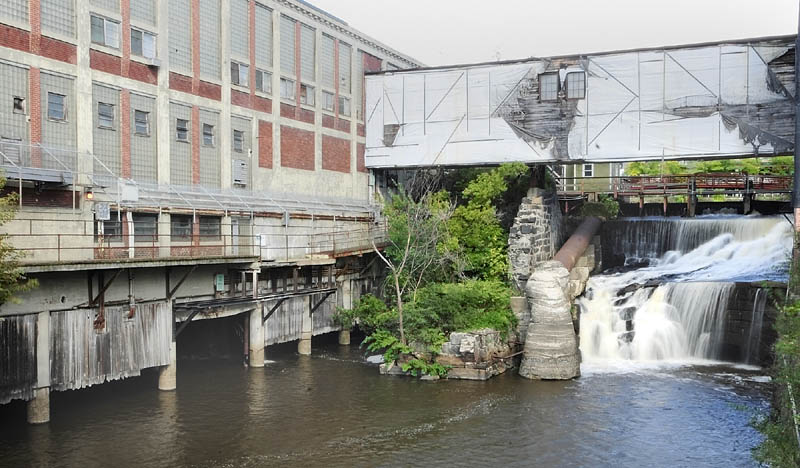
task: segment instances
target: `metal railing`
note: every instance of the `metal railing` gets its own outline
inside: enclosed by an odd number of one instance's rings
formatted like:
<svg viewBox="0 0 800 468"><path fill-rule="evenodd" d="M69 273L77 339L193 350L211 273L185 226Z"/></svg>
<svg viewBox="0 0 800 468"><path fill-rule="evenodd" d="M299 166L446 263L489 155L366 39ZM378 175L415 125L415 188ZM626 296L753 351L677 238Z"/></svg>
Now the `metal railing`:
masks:
<svg viewBox="0 0 800 468"><path fill-rule="evenodd" d="M119 223L119 232L102 233L95 221L78 219L18 218L6 224L6 236L11 246L23 254L19 262L23 265L57 263L217 258L254 257L264 261L293 262L318 258L334 258L372 250L373 245L380 246L386 242L386 225L379 223L347 223L343 226L274 225L257 225L239 224L240 233L236 234L231 224L221 224L219 234L200 234L196 229L191 233L170 233L171 223L149 223L147 235L137 231L136 223L124 220Z"/></svg>

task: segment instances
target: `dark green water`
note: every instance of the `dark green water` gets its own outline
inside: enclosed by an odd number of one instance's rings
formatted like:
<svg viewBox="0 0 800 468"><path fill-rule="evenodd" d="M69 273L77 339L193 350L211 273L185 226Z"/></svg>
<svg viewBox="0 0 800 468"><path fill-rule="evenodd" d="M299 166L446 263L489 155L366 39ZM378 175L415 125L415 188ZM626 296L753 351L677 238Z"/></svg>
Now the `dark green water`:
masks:
<svg viewBox="0 0 800 468"><path fill-rule="evenodd" d="M137 467L384 466L522 466L567 467L711 466L728 467L756 466L749 451L761 438L748 424L754 411L767 411L767 390L759 371L723 365L674 367L647 370L625 369L585 369L583 378L568 382L530 382L510 373L487 382L444 381L429 383L406 378L380 377L375 366L367 364L358 347L343 348L331 343L316 346L312 357L297 356L291 346L268 350L269 364L263 369L247 369L233 361L179 361L177 392L159 393L155 372L130 380L52 396L51 424L33 427L25 424L24 403L0 407L0 467Z"/></svg>

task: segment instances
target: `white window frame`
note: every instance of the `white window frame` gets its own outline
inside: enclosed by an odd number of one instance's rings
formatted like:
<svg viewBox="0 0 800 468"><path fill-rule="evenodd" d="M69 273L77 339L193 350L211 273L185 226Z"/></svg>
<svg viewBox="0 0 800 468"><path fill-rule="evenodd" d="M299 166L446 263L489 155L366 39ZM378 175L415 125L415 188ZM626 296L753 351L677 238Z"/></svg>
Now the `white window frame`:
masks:
<svg viewBox="0 0 800 468"><path fill-rule="evenodd" d="M186 119L176 118L175 131L175 135L176 141L181 142L190 143L190 121ZM185 122L185 126L181 128L181 122ZM181 133L185 133L185 137L181 138Z"/></svg>
<svg viewBox="0 0 800 468"><path fill-rule="evenodd" d="M67 121L67 102L66 95L60 94L61 93L48 92L47 111L47 118L52 121L63 122ZM51 97L58 97L62 100L60 104L62 108L60 117L54 117L51 112L51 107L52 103L51 101Z"/></svg>
<svg viewBox="0 0 800 468"><path fill-rule="evenodd" d="M292 101L296 101L296 81L289 78L281 77L280 86L280 94L281 99Z"/></svg>
<svg viewBox="0 0 800 468"><path fill-rule="evenodd" d="M155 34L139 28L131 27L131 54L134 55L150 59L154 59L157 57L156 36ZM141 51L134 51L134 33L139 33L142 37L138 40L141 44Z"/></svg>
<svg viewBox="0 0 800 468"><path fill-rule="evenodd" d="M349 97L344 96L340 95L339 98L339 109L338 114L342 116L351 117L352 113L351 105L351 101Z"/></svg>
<svg viewBox="0 0 800 468"><path fill-rule="evenodd" d="M272 73L266 70L256 69L256 91L258 91L267 94L272 94Z"/></svg>
<svg viewBox="0 0 800 468"><path fill-rule="evenodd" d="M231 60L231 83L238 86L247 87L249 86L249 65L237 61Z"/></svg>
<svg viewBox="0 0 800 468"><path fill-rule="evenodd" d="M322 108L324 111L335 112L335 106L336 98L335 93L323 90L322 95Z"/></svg>
<svg viewBox="0 0 800 468"><path fill-rule="evenodd" d="M97 19L102 21L103 29L103 35L102 42L95 40L93 31L90 31L91 43L98 44L107 47L118 49L120 48L120 24L118 21L107 18L103 16L92 13L90 20L90 28L94 28L91 24L93 19Z"/></svg>
<svg viewBox="0 0 800 468"><path fill-rule="evenodd" d="M215 140L216 142L215 133L215 126L207 123L202 123L202 141L204 147L215 147ZM210 142L209 144L207 137L211 136L210 137ZM210 132L206 131L210 129Z"/></svg>
<svg viewBox="0 0 800 468"><path fill-rule="evenodd" d="M583 164L582 167L582 176L585 177L594 177L594 164Z"/></svg>
<svg viewBox="0 0 800 468"><path fill-rule="evenodd" d="M310 85L304 84L301 83L300 90L300 104L310 106L315 106L315 87Z"/></svg>
<svg viewBox="0 0 800 468"><path fill-rule="evenodd" d="M134 134L140 136L150 136L150 112L136 109L134 109ZM144 132L140 131L140 125L139 127L140 120L137 116L142 115L144 116Z"/></svg>

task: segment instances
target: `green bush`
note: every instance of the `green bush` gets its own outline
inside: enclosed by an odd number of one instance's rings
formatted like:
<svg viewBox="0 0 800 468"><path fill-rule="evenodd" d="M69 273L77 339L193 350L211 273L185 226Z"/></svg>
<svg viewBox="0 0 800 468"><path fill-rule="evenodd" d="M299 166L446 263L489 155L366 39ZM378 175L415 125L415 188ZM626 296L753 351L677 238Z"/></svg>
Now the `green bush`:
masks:
<svg viewBox="0 0 800 468"><path fill-rule="evenodd" d="M379 329L392 329L396 328L398 319L397 311L388 307L384 301L371 294L367 294L362 296L356 303L354 309L337 308L337 312L333 315L333 322L344 328L348 329L353 327L357 323L362 331L369 334Z"/></svg>
<svg viewBox="0 0 800 468"><path fill-rule="evenodd" d="M601 196L599 202L592 202L586 203L581 207L581 211L580 213L582 217L588 217L592 216L599 217L606 219L615 219L619 214L620 207L618 202L609 196Z"/></svg>

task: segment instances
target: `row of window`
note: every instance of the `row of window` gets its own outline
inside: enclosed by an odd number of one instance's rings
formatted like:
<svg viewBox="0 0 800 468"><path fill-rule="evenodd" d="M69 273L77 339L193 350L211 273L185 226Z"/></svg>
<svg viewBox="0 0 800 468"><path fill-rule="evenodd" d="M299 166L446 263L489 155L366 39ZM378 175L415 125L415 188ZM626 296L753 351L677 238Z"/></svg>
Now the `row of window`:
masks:
<svg viewBox="0 0 800 468"><path fill-rule="evenodd" d="M551 73L544 73L539 75L539 97L541 101L555 101L559 99L559 95L561 91L561 82L558 71ZM568 99L582 99L586 97L586 80L585 73L581 71L567 73L565 80L565 97Z"/></svg>
<svg viewBox="0 0 800 468"><path fill-rule="evenodd" d="M189 120L178 118L176 120L176 141L189 143L190 124ZM207 123L202 123L202 145L208 147L213 147L216 145L215 126ZM244 152L245 135L244 131L234 129L232 132L232 147L235 152Z"/></svg>
<svg viewBox="0 0 800 468"><path fill-rule="evenodd" d="M116 49L120 49L120 22L96 15L91 15L91 41L97 44ZM130 30L130 38L131 54L151 59L156 57L156 36L152 33L132 27Z"/></svg>
<svg viewBox="0 0 800 468"><path fill-rule="evenodd" d="M134 213L132 216L135 242L158 242L158 216L154 214ZM170 230L170 237L172 241L190 241L193 236L193 217L189 215L171 215ZM198 235L201 240L221 240L221 217L201 216L198 219ZM111 220L103 221L103 240L113 242L122 242L122 221L119 221L117 213L112 213ZM99 238L100 234L95 225L95 236Z"/></svg>

